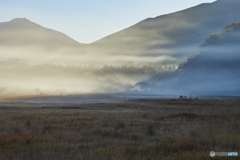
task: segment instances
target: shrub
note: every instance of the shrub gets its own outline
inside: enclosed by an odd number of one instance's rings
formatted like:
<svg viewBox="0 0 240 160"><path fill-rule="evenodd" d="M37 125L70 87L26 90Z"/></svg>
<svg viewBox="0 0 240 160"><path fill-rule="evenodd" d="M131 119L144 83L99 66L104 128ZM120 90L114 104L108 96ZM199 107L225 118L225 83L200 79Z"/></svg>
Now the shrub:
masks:
<svg viewBox="0 0 240 160"><path fill-rule="evenodd" d="M26 126L29 127L31 126L31 122L29 121L30 120L26 121Z"/></svg>
<svg viewBox="0 0 240 160"><path fill-rule="evenodd" d="M121 128L125 128L125 123L126 122L120 121L118 122L117 123L117 129Z"/></svg>
<svg viewBox="0 0 240 160"><path fill-rule="evenodd" d="M134 132L134 133L131 134L131 140L136 141L138 140L138 134Z"/></svg>
<svg viewBox="0 0 240 160"><path fill-rule="evenodd" d="M148 124L147 131L148 135L153 136L155 134L154 129L154 128L153 124L149 123L151 124Z"/></svg>

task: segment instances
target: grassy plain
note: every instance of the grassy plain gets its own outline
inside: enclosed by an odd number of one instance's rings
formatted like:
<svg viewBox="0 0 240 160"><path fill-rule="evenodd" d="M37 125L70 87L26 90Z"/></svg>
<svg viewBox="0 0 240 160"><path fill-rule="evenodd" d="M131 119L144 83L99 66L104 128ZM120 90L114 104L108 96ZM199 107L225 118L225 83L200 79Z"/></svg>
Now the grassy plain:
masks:
<svg viewBox="0 0 240 160"><path fill-rule="evenodd" d="M236 152L240 153L240 99L234 99L209 100L199 99L157 99L153 100L139 99L123 103L107 103L85 104L21 104L4 102L0 103L0 160L25 160L29 159L40 160L61 160L70 159L93 160L106 160L110 159L119 160L151 160L185 160L189 159L193 160L220 159L240 159L237 157L217 157L211 158L209 155L210 151L221 152Z"/></svg>

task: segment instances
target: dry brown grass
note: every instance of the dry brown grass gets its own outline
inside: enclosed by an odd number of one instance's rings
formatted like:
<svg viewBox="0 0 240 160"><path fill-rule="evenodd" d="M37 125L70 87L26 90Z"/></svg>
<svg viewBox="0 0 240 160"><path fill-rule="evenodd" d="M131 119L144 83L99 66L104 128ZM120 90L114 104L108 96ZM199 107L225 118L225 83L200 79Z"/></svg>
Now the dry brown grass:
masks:
<svg viewBox="0 0 240 160"><path fill-rule="evenodd" d="M70 105L62 105L58 104L46 106L27 104L16 104L0 103L0 160L17 159L15 160L36 159L52 160L75 159L103 160L112 159L124 160L131 159L160 159L164 160L207 159L212 159L209 155L210 151L234 151L240 153L240 100L191 100L190 102L181 100L152 100L142 101L122 104L94 104ZM237 157L227 158L230 159L237 159ZM219 156L213 159L221 159Z"/></svg>

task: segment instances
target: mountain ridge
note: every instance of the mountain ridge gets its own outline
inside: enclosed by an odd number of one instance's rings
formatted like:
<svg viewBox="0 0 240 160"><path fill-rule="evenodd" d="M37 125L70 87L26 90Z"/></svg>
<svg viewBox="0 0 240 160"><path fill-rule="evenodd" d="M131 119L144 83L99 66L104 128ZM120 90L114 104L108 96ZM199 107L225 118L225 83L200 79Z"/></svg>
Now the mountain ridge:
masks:
<svg viewBox="0 0 240 160"><path fill-rule="evenodd" d="M183 90L193 90L203 94L232 94L236 94L240 95L240 89L239 84L240 74L239 69L240 71L240 53L239 55L240 47L239 45L240 41L240 22L235 22L227 26L221 31L218 33L212 34L206 38L206 40L203 45L199 48L199 54L196 56L191 58L185 63L179 66L178 70L176 75L179 77L179 81L173 85L178 86ZM217 34L222 36L214 36Z"/></svg>
<svg viewBox="0 0 240 160"><path fill-rule="evenodd" d="M45 28L35 23L28 24L32 22L23 18L17 18L7 23L11 24L15 23L19 25L23 22L27 24L24 26L34 26L32 31L27 29L27 32L22 30L15 35L11 31L15 31L13 26L12 30L7 33L1 31L1 26L4 23L0 23L0 48L3 47L6 51L9 43L10 45L9 50L16 52L19 48L24 51L22 53L33 50L32 45L38 51L45 55L50 54L60 55L64 54L77 55L94 55L99 57L104 61L100 63L109 63L113 64L117 63L124 64L146 64L177 65L186 60L186 55L199 46L209 34L220 31L223 27L232 22L236 21L240 21L240 9L240 1L232 0L230 1L224 0L206 3L180 11L155 17L156 18L148 18L138 23L123 30L107 36L90 44L82 44L57 31ZM18 48L14 50L13 46L18 46ZM25 48L20 46L22 45L27 47Z"/></svg>
<svg viewBox="0 0 240 160"><path fill-rule="evenodd" d="M4 38L9 38L13 43L14 39L14 36L17 37L14 35L11 35L11 31L12 32L23 39L27 36L28 39L25 40L29 42L32 41L34 39L36 40L37 39L41 40L42 37L43 41L46 40L54 42L55 41L64 41L62 42L67 44L66 45L70 44L72 45L76 45L81 44L63 33L60 32L52 29L46 28L25 18L16 18L8 22L4 22L0 23L0 33L1 31L0 40L2 40ZM38 33L41 32L41 35ZM6 35L9 34L10 36ZM3 36L4 34L5 36L5 37Z"/></svg>
<svg viewBox="0 0 240 160"><path fill-rule="evenodd" d="M231 0L231 2L225 0L221 1L216 1L212 3L206 3L177 12L152 18L148 18L130 27L116 33L103 38L90 44L89 48L97 48L96 51L102 53L106 53L118 55L124 54L125 55L137 55L144 56L155 55L160 57L171 56L172 58L169 63L165 60L158 62L164 64L178 64L185 61L185 56L200 45L210 33L221 31L221 28L234 21L240 21L239 14L240 1Z"/></svg>

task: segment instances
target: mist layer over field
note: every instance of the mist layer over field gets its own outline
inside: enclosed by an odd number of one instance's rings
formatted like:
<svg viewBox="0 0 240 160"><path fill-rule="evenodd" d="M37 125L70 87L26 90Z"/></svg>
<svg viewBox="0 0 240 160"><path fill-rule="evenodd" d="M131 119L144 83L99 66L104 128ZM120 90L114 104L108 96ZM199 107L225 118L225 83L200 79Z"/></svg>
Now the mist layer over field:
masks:
<svg viewBox="0 0 240 160"><path fill-rule="evenodd" d="M106 66L108 65L100 66L74 66L55 64L40 64L36 65L28 64L1 64L0 69L0 96L10 96L33 95L67 95L72 94L95 93L113 93L122 92L130 90L142 91L140 87L134 87L137 83L146 81L155 75L160 74L164 72L171 72L176 69L172 66L167 67L155 66Z"/></svg>
<svg viewBox="0 0 240 160"><path fill-rule="evenodd" d="M194 52L188 57L188 61L183 63L179 65L178 70L172 73L159 75L157 79L152 79L148 81L150 88L153 88L152 92L158 93L165 92L173 93L177 94L196 95L236 95L240 96L239 78L240 80L240 48L239 44L240 40L240 23L233 23L225 27L225 29L220 32L212 34L206 38L206 42L202 45ZM155 87L157 83L161 83L159 87Z"/></svg>
<svg viewBox="0 0 240 160"><path fill-rule="evenodd" d="M239 23L228 25L236 21L240 21L239 14L240 1L236 0L219 0L212 3L199 5L185 10L174 13L153 18L148 18L128 28L99 40L91 44L81 44L62 33L41 26L24 18L17 18L8 22L0 23L0 96L3 97L29 95L61 95L95 93L120 93L118 92L149 94L155 93L163 95L191 94L218 94L222 95L231 94L239 94L239 64L240 60L239 53ZM218 32L226 26L227 26L223 31Z"/></svg>

